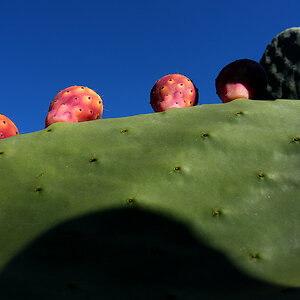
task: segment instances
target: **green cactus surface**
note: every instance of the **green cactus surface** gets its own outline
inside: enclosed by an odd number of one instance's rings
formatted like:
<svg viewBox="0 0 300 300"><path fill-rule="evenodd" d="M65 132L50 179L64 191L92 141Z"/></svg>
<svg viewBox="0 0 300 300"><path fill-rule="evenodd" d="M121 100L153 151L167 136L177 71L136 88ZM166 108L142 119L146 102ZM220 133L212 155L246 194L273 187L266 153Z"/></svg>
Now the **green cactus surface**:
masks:
<svg viewBox="0 0 300 300"><path fill-rule="evenodd" d="M204 105L187 108L171 109L165 112L114 119L103 119L79 123L56 123L40 131L8 138L0 141L0 167L2 175L0 182L0 294L2 299L87 299L300 299L300 102L289 100L262 101L238 99L229 103Z"/></svg>
<svg viewBox="0 0 300 300"><path fill-rule="evenodd" d="M274 38L267 47L260 61L261 64L266 71L268 78L268 83L267 90L271 99L283 98L288 99L300 99L300 27L293 27L283 31Z"/></svg>

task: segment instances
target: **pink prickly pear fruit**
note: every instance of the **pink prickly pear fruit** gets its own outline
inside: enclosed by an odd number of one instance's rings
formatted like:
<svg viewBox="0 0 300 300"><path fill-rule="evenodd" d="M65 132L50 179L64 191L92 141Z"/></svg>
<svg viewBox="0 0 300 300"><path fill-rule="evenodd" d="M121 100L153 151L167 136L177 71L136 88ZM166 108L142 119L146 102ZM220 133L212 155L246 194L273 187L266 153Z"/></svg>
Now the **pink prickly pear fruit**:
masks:
<svg viewBox="0 0 300 300"><path fill-rule="evenodd" d="M163 77L157 81L151 90L150 97L150 103L152 107L155 112L160 112L165 111L172 108L180 108L193 106L198 103L198 90L190 79L183 75L177 74L170 74Z"/></svg>
<svg viewBox="0 0 300 300"><path fill-rule="evenodd" d="M88 121L102 118L103 108L103 103L101 98L96 92L91 89L87 87L79 86L73 86L63 90L59 92L50 104L49 111L45 123L45 127L57 122L65 122L72 123Z"/></svg>
<svg viewBox="0 0 300 300"><path fill-rule="evenodd" d="M216 92L221 100L225 103L239 98L252 99L265 99L266 94L267 90L267 77L266 73L264 69L260 64L255 61L248 59L239 59L225 66L221 71L216 79L215 84L216 88Z"/></svg>
<svg viewBox="0 0 300 300"><path fill-rule="evenodd" d="M2 139L10 137L19 134L19 132L15 124L8 118L2 114L0 114L0 139Z"/></svg>

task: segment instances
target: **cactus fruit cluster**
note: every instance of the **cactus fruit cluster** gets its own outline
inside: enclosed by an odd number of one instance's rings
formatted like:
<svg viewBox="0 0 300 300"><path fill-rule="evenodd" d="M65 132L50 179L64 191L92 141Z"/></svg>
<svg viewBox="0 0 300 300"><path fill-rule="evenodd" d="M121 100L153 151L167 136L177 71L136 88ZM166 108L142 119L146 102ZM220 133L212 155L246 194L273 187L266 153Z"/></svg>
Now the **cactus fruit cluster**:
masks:
<svg viewBox="0 0 300 300"><path fill-rule="evenodd" d="M26 294L28 299L256 299L280 299L287 294L299 296L300 275L300 204L299 200L300 186L300 125L299 120L300 102L290 100L260 101L239 99L229 103L205 105L131 117L76 123L55 123L43 130L1 141L0 169L5 176L0 180L0 291L1 299L19 299Z"/></svg>
<svg viewBox="0 0 300 300"><path fill-rule="evenodd" d="M196 105L198 102L198 90L190 79L183 75L179 74L170 74L165 76L158 80L152 88L150 94L150 103L152 107L155 112L159 112L167 110L167 109L176 108L188 107Z"/></svg>
<svg viewBox="0 0 300 300"><path fill-rule="evenodd" d="M283 31L272 40L267 47L260 61L261 64L266 71L268 78L268 85L267 90L271 99L300 99L300 27L294 27Z"/></svg>
<svg viewBox="0 0 300 300"><path fill-rule="evenodd" d="M103 109L103 105L101 97L94 91L87 87L81 86L73 86L63 90L58 93L54 99L50 104L48 115L47 115L45 124L47 128L51 124L58 122L66 122L70 123L88 121L102 118Z"/></svg>

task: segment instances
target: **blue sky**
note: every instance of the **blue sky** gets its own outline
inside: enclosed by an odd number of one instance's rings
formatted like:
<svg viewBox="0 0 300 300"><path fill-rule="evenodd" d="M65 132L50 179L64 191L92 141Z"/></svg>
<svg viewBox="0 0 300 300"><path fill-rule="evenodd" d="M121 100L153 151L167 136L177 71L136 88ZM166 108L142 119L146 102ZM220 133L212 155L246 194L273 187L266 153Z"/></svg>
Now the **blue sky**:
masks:
<svg viewBox="0 0 300 300"><path fill-rule="evenodd" d="M191 78L199 90L199 104L221 103L215 93L214 82L220 70L227 64L237 59L247 58L259 61L267 45L275 35L288 28L300 26L299 12L300 8L300 0L273 1L263 0L242 1L238 0L219 1L215 0L168 1L100 1L93 0L77 1L56 0L48 1L6 1L1 2L0 21L1 46L0 51L0 76L1 82L0 111L15 123L21 134L42 130L50 103L59 91L73 85L83 85L95 90L102 97L104 105L103 118L113 118L152 113L149 98L150 91L156 80L167 74L179 73Z"/></svg>

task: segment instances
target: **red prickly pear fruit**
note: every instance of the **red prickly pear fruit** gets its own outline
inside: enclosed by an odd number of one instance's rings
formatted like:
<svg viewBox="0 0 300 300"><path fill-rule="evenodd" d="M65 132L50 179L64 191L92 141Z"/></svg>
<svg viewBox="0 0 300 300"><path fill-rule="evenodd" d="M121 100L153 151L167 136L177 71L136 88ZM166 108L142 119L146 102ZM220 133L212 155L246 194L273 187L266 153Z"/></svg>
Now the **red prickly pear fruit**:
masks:
<svg viewBox="0 0 300 300"><path fill-rule="evenodd" d="M190 79L183 75L177 74L170 74L163 77L157 81L151 90L150 97L150 103L152 107L155 112L160 112L165 111L172 108L180 108L193 106L198 103L198 90Z"/></svg>
<svg viewBox="0 0 300 300"><path fill-rule="evenodd" d="M0 114L0 139L2 139L10 137L19 134L19 132L15 124L8 118L2 114Z"/></svg>
<svg viewBox="0 0 300 300"><path fill-rule="evenodd" d="M257 100L265 98L267 89L267 77L266 73L264 69L260 64L255 61L248 59L239 59L225 66L218 75L215 82L216 92L221 100L225 103L240 98L251 99L255 99Z"/></svg>
<svg viewBox="0 0 300 300"><path fill-rule="evenodd" d="M102 118L103 108L103 103L101 98L96 92L91 89L87 87L79 86L73 86L63 90L59 92L50 104L49 111L45 123L45 127L57 122L64 122L73 123L80 122L89 121Z"/></svg>

